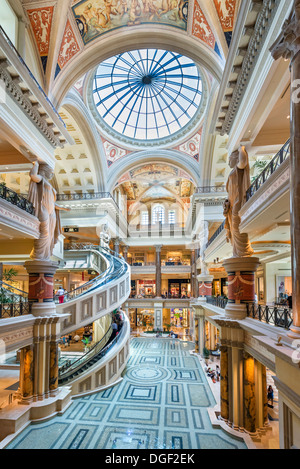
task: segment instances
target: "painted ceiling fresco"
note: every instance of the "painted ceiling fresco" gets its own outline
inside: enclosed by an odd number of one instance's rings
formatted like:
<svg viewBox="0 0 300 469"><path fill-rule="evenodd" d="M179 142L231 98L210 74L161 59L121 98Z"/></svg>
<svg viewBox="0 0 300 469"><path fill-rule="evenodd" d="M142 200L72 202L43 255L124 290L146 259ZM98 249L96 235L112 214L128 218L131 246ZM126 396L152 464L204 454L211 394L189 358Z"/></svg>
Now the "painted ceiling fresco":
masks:
<svg viewBox="0 0 300 469"><path fill-rule="evenodd" d="M186 171L180 169L167 164L155 164L150 163L137 167L123 175L116 185L122 185L124 191L129 201L136 200L139 198L153 198L168 197L189 198L193 192L194 185L190 177Z"/></svg>
<svg viewBox="0 0 300 469"><path fill-rule="evenodd" d="M164 24L186 30L187 28L188 6L188 0L145 0L141 1L137 0L83 0L71 7L84 43L84 45L103 34L114 29L122 27L148 23L155 23Z"/></svg>
<svg viewBox="0 0 300 469"><path fill-rule="evenodd" d="M237 0L213 0L220 20L220 22L226 38L228 46L230 46L231 39L234 26L235 13L236 13Z"/></svg>
<svg viewBox="0 0 300 469"><path fill-rule="evenodd" d="M131 152L127 150L122 148L107 140L101 137L102 142L106 157L106 159L108 167L109 167L115 162L121 158L129 154Z"/></svg>
<svg viewBox="0 0 300 469"><path fill-rule="evenodd" d="M31 9L27 10L28 17L31 25L38 49L42 62L43 67L45 72L47 63L50 41L50 36L53 16L54 6L48 6L41 8L35 9Z"/></svg>
<svg viewBox="0 0 300 469"><path fill-rule="evenodd" d="M62 68L87 44L107 32L123 27L130 27L141 24L162 24L175 27L187 32L188 8L188 0L78 0L70 2L69 19L65 17L66 25L59 51L55 75L55 78ZM51 40L58 40L53 33L53 23L64 20L59 14L55 0L48 3L44 2L44 6L33 7L34 2L26 2L24 6L30 23L44 70L46 71ZM203 2L195 0L192 15L192 35L205 43L221 56L220 50L212 26L217 26L210 24L201 6ZM228 44L230 46L237 10L238 0L208 0L213 3ZM78 30L74 31L72 23L77 24ZM78 41L81 35L82 41L80 45Z"/></svg>
<svg viewBox="0 0 300 469"><path fill-rule="evenodd" d="M197 161L199 161L199 157L201 141L202 131L202 127L194 136L182 144L176 147L175 149L180 151L186 154L191 157Z"/></svg>

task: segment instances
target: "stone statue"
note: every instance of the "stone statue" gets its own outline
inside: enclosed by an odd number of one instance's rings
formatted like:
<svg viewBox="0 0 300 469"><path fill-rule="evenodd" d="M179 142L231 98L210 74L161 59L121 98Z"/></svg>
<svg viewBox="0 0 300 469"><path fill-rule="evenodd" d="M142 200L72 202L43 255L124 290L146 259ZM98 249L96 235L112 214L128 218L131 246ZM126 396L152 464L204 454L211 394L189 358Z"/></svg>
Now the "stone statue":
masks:
<svg viewBox="0 0 300 469"><path fill-rule="evenodd" d="M232 169L227 181L226 188L228 194L228 198L225 202L223 208L226 219L225 224L225 228L227 231L227 241L232 243L233 250L233 257L249 257L253 255L253 251L246 233L240 233L239 229L241 220L240 219L239 212L246 199L246 193L250 185L250 171L248 154L244 146L242 146L229 157L229 165Z"/></svg>
<svg viewBox="0 0 300 469"><path fill-rule="evenodd" d="M100 237L100 246L104 248L109 249L109 244L111 237L109 233L108 227L107 224L103 224L101 228Z"/></svg>
<svg viewBox="0 0 300 469"><path fill-rule="evenodd" d="M40 164L36 161L35 161L29 175L31 179L29 189L28 199L33 205L35 209L35 214L41 223L39 228L40 234L40 238L34 241L34 247L30 255L32 260L44 260L49 261L56 243L61 232L61 228L59 212L61 210L67 210L56 205L56 191L50 183L49 180L51 180L54 174L52 169L46 164Z"/></svg>

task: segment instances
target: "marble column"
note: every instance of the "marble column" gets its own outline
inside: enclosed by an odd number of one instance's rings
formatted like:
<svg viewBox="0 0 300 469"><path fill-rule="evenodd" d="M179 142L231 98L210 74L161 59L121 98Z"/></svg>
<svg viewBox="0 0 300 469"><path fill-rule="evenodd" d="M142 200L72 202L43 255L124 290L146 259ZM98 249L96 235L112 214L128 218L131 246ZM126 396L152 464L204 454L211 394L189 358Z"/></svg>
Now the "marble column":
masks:
<svg viewBox="0 0 300 469"><path fill-rule="evenodd" d="M156 250L156 297L159 298L161 297L161 253L162 245L157 245L155 246Z"/></svg>
<svg viewBox="0 0 300 469"><path fill-rule="evenodd" d="M244 361L243 366L244 370L243 377L243 383L244 405L244 427L247 432L254 434L256 431L256 411L255 388L255 375L254 358L245 351L243 355Z"/></svg>
<svg viewBox="0 0 300 469"><path fill-rule="evenodd" d="M211 323L209 323L210 327L210 350L214 351L216 347L216 330L215 326Z"/></svg>
<svg viewBox="0 0 300 469"><path fill-rule="evenodd" d="M198 296L198 284L197 275L196 260L196 256L194 248L192 251L191 249L191 294L192 298L197 298Z"/></svg>
<svg viewBox="0 0 300 469"><path fill-rule="evenodd" d="M154 303L154 330L158 330L162 331L163 329L163 305L160 303Z"/></svg>
<svg viewBox="0 0 300 469"><path fill-rule="evenodd" d="M208 350L210 350L210 331L209 322L207 321L205 321L205 348Z"/></svg>
<svg viewBox="0 0 300 469"><path fill-rule="evenodd" d="M126 244L123 248L123 256L125 261L127 262L128 258L128 248L129 248Z"/></svg>
<svg viewBox="0 0 300 469"><path fill-rule="evenodd" d="M59 357L58 348L59 331L58 324L58 318L53 318L51 324L50 347L50 356L49 379L49 389L51 397L56 395L58 388L58 377L59 373L58 364Z"/></svg>
<svg viewBox="0 0 300 469"><path fill-rule="evenodd" d="M220 348L221 355L220 356L220 396L221 418L227 422L229 418L229 393L228 370L228 346L224 344Z"/></svg>
<svg viewBox="0 0 300 469"><path fill-rule="evenodd" d="M264 426L269 426L268 409L267 389L267 378L266 367L262 365L262 389L263 409L263 420Z"/></svg>
<svg viewBox="0 0 300 469"><path fill-rule="evenodd" d="M260 264L258 258L252 257L246 257L242 258L231 258L223 261L223 265L228 275L228 302L225 311L226 317L233 319L244 319L247 315L247 309L246 304L249 303L254 302L255 298L255 272Z"/></svg>
<svg viewBox="0 0 300 469"><path fill-rule="evenodd" d="M195 353L199 353L199 327L198 318L195 318Z"/></svg>
<svg viewBox="0 0 300 469"><path fill-rule="evenodd" d="M284 24L282 31L277 40L270 49L275 60L283 57L290 60L291 80L291 104L290 111L291 133L290 177L290 213L291 235L292 282L293 310L293 323L288 334L290 338L300 339L300 231L300 129L300 102L299 97L300 63L300 0L294 0L294 5L290 17Z"/></svg>
<svg viewBox="0 0 300 469"><path fill-rule="evenodd" d="M20 395L21 403L29 403L33 400L34 388L34 354L32 346L26 346L21 349L20 358L20 380L19 391Z"/></svg>
<svg viewBox="0 0 300 469"><path fill-rule="evenodd" d="M119 255L119 251L120 241L117 237L114 242L114 250L117 257Z"/></svg>

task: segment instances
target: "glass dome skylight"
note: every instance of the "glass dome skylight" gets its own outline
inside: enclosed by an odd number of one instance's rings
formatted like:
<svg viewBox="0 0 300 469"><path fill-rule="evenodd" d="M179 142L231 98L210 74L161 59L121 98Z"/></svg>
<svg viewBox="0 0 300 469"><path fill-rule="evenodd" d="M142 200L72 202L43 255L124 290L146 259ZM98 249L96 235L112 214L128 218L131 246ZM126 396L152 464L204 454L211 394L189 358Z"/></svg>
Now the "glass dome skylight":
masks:
<svg viewBox="0 0 300 469"><path fill-rule="evenodd" d="M202 82L198 68L192 60L179 54L163 50L147 49L128 52L113 57L101 63L98 67L93 82L93 100L99 114L104 123L115 132L130 139L147 141L161 139L172 135L179 131L190 122L197 112L201 103L202 95Z"/></svg>

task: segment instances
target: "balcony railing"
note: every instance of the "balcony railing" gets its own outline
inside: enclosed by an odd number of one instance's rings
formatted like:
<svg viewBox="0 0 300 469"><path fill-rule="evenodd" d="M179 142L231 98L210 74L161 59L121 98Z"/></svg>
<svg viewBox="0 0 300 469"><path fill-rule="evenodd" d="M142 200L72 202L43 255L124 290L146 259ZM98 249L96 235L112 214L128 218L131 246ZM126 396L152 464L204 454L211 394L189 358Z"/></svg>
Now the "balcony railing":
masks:
<svg viewBox="0 0 300 469"><path fill-rule="evenodd" d="M28 297L27 293L15 288L8 284L4 282L0 282L0 319L8 318L26 315L31 313L31 305L28 301Z"/></svg>
<svg viewBox="0 0 300 469"><path fill-rule="evenodd" d="M208 186L198 187L196 188L194 193L196 194L211 193L220 193L226 192L226 186L224 185L220 186Z"/></svg>
<svg viewBox="0 0 300 469"><path fill-rule="evenodd" d="M210 246L212 243L219 235L224 230L225 226L225 221L227 220L224 220L222 224L220 226L212 236L209 240L206 246L206 248Z"/></svg>
<svg viewBox="0 0 300 469"><path fill-rule="evenodd" d="M223 309L225 309L226 306L228 302L228 299L224 297L218 297L208 296L207 299L207 303L212 305L215 306L219 307Z"/></svg>
<svg viewBox="0 0 300 469"><path fill-rule="evenodd" d="M62 201L60 202L67 201L88 200L105 199L112 199L117 206L119 206L118 205L114 198L111 194L110 192L96 192L94 193L83 193L79 194L75 193L69 194L57 194L57 201Z"/></svg>
<svg viewBox="0 0 300 469"><path fill-rule="evenodd" d="M287 306L286 308L282 307L265 305L255 304L247 304L247 316L251 318L256 319L262 322L286 329L289 329L293 321L293 315L292 311Z"/></svg>
<svg viewBox="0 0 300 469"><path fill-rule="evenodd" d="M247 191L246 196L247 202L259 189L269 178L281 165L290 155L290 138L285 144L266 167L262 172L255 180L252 184Z"/></svg>
<svg viewBox="0 0 300 469"><path fill-rule="evenodd" d="M0 198L1 198L11 203L21 209L32 215L34 215L35 210L33 204L26 199L26 198L10 189L3 184L0 184Z"/></svg>

